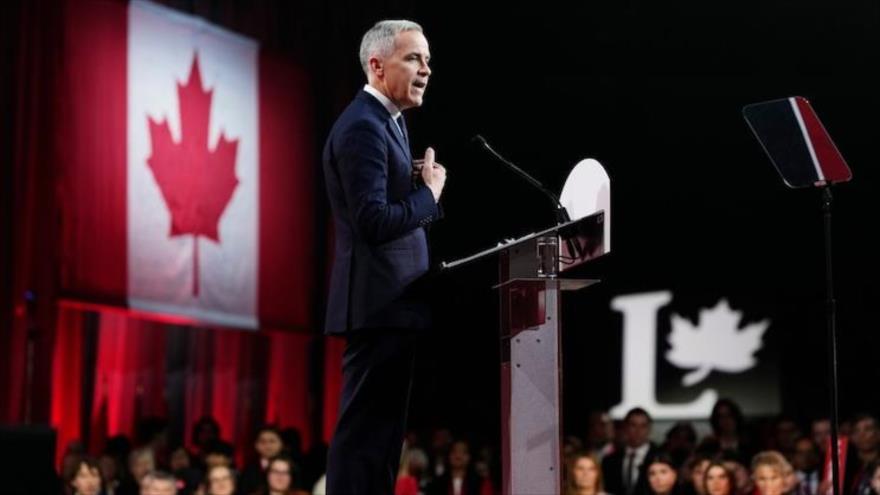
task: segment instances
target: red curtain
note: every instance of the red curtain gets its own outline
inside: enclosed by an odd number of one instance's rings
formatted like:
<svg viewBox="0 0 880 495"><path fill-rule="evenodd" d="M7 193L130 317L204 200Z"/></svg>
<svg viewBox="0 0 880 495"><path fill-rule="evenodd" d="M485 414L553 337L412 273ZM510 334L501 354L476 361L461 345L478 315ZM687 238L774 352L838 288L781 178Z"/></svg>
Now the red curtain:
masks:
<svg viewBox="0 0 880 495"><path fill-rule="evenodd" d="M104 310L95 319L94 364L85 361L89 345L82 309L66 306L60 310L53 359L52 424L59 432L59 459L68 443L83 437L83 414L89 417L89 447L97 454L108 437L121 434L133 439L138 420L148 417L168 417L170 411L182 411L183 440L188 441L190 428L201 416L211 416L221 425L221 437L235 446L239 464L252 453L255 430L260 423L271 422L283 428L294 427L302 434L304 449L312 443L310 416L312 401L309 387L310 349L315 337L304 334L179 327L165 323L136 318L122 310ZM183 349L182 368L168 360L172 349ZM183 376L182 393L176 396L170 383L172 376ZM86 403L82 390L92 390L91 411L82 411ZM94 376L93 383L85 383L88 376Z"/></svg>
<svg viewBox="0 0 880 495"><path fill-rule="evenodd" d="M158 416L163 417L167 415L167 404L163 396L165 381L165 332L161 324L127 317L123 312L109 311L101 313L99 323L91 418L92 428L105 436L123 434L132 438L137 420L147 416Z"/></svg>
<svg viewBox="0 0 880 495"><path fill-rule="evenodd" d="M308 351L314 338L307 335L277 332L269 333L269 350L265 422L280 425L302 425L309 424L309 411L314 408L308 391L310 355ZM303 449L308 449L312 442L312 431L308 428L300 428Z"/></svg>
<svg viewBox="0 0 880 495"><path fill-rule="evenodd" d="M339 403L339 396L342 385L342 358L345 346L345 339L337 337L326 337L325 342L324 379L323 440L328 443L332 437L338 413Z"/></svg>
<svg viewBox="0 0 880 495"><path fill-rule="evenodd" d="M83 357L85 344L83 318L82 312L72 309L60 309L58 317L58 330L53 353L51 423L58 431L57 446L66 446L72 441L82 439L82 395L84 367ZM63 449L56 449L58 463L63 453Z"/></svg>
<svg viewBox="0 0 880 495"><path fill-rule="evenodd" d="M57 222L56 196L53 169L59 155L52 142L56 129L54 110L58 106L57 95L60 35L63 16L59 0L35 0L30 2L17 2L4 6L0 27L11 40L13 49L3 52L12 56L2 65L12 67L11 76L4 72L0 108L4 111L3 122L11 124L11 134L0 141L4 146L0 159L0 178L10 196L3 198L4 209L0 243L6 244L2 252L7 255L0 262L4 301L0 305L0 350L4 355L0 365L0 423L49 422L49 391L52 373L51 354L53 350L55 270L57 263L54 247L56 243L54 226Z"/></svg>

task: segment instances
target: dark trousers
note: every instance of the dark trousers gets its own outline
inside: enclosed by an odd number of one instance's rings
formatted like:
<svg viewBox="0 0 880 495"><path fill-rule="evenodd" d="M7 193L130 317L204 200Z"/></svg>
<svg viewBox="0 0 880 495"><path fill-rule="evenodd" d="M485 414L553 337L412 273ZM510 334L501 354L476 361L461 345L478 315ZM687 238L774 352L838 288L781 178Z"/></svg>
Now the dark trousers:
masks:
<svg viewBox="0 0 880 495"><path fill-rule="evenodd" d="M408 330L370 329L358 331L348 337L343 358L343 382L338 420L328 453L327 484L327 495L392 495L398 469L405 430L415 351L416 335Z"/></svg>

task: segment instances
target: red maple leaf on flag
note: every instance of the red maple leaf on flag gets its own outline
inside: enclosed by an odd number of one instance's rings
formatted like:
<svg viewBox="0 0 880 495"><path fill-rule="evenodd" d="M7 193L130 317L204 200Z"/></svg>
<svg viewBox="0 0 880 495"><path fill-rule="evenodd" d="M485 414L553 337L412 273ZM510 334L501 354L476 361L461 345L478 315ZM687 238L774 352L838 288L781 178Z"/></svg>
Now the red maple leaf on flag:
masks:
<svg viewBox="0 0 880 495"><path fill-rule="evenodd" d="M197 54L195 54L186 86L177 82L180 115L181 135L179 143L173 140L166 118L159 122L147 115L152 145L152 154L147 160L171 215L170 237L191 234L193 238L193 295L198 297L199 289L198 264L198 249L199 235L220 244L218 224L239 182L235 174L235 167L238 139L228 140L222 131L214 150L208 150L208 138L210 111L213 90L205 90L202 83Z"/></svg>

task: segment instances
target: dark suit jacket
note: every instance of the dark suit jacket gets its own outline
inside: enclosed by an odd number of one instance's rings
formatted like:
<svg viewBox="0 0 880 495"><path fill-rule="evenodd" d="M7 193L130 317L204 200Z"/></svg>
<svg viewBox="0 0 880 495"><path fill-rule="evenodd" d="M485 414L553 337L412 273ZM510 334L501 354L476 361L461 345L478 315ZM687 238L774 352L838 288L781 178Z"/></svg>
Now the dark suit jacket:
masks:
<svg viewBox="0 0 880 495"><path fill-rule="evenodd" d="M605 457L602 463L602 468L605 486L605 492L614 495L626 495L623 482L623 470L626 452L626 448L624 447ZM653 457L657 455L658 450L652 442L643 462L638 471L638 478L632 495L646 495L650 492L647 477L647 468Z"/></svg>
<svg viewBox="0 0 880 495"><path fill-rule="evenodd" d="M375 97L362 90L337 120L331 131L323 152L323 165L326 184L334 219L335 235L335 253L329 288L325 333L342 334L362 328L422 328L428 325L427 307L411 294L411 285L428 271L429 265L425 226L439 217L438 207L430 190L422 184L414 186L412 179L412 156L389 113Z"/></svg>

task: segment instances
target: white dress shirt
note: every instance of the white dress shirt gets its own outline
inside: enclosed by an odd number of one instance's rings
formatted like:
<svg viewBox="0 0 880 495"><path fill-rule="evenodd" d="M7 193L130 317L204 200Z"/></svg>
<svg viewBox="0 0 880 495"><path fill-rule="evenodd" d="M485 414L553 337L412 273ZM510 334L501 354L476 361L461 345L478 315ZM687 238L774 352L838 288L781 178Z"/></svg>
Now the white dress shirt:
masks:
<svg viewBox="0 0 880 495"><path fill-rule="evenodd" d="M646 443L641 446L636 448L627 447L624 453L622 469L623 473L624 487L631 490L638 481L639 471L644 462L650 447L650 443ZM631 467L630 469L629 460L631 453L634 453L632 469ZM629 475L632 471L632 477L630 480Z"/></svg>
<svg viewBox="0 0 880 495"><path fill-rule="evenodd" d="M363 89L378 100L384 106L391 116L401 136L404 136L397 119L401 116L401 111L394 103L378 90L367 83Z"/></svg>

